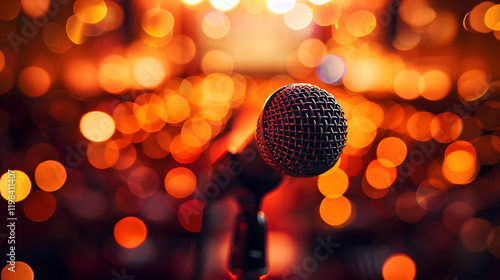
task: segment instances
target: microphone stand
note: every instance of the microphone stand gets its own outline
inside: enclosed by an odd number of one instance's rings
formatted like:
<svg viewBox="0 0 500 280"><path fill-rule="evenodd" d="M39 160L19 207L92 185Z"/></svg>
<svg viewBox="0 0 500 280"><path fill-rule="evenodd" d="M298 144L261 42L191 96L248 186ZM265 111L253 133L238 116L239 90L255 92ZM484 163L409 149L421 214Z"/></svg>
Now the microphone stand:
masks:
<svg viewBox="0 0 500 280"><path fill-rule="evenodd" d="M266 237L267 229L265 216L262 211L258 211L260 204L261 197L250 195L237 198L241 208L235 223L233 241L231 249L230 268L233 275L237 275L237 280L257 280L268 272L266 257Z"/></svg>

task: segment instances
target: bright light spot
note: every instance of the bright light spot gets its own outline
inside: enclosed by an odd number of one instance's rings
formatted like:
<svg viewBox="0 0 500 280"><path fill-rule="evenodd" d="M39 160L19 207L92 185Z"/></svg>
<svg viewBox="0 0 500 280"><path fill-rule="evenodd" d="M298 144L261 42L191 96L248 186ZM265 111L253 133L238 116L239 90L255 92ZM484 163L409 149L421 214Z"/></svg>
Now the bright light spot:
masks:
<svg viewBox="0 0 500 280"><path fill-rule="evenodd" d="M450 153L445 159L445 164L447 164L449 168L456 172L464 172L472 168L475 163L476 158L471 154L469 152L463 151L457 151Z"/></svg>
<svg viewBox="0 0 500 280"><path fill-rule="evenodd" d="M190 5L195 5L202 1L203 0L181 0L184 2Z"/></svg>
<svg viewBox="0 0 500 280"><path fill-rule="evenodd" d="M326 53L327 53L327 49L325 45L321 40L315 38L311 38L306 40L301 43L298 49L298 57L300 62L307 67L312 68L318 66Z"/></svg>
<svg viewBox="0 0 500 280"><path fill-rule="evenodd" d="M366 60L361 60L350 64L346 66L346 71L342 79L345 87L354 92L363 92L369 90L373 83L374 79L375 71L379 71L378 67L370 61Z"/></svg>
<svg viewBox="0 0 500 280"><path fill-rule="evenodd" d="M331 0L309 0L312 4L317 5L325 4L326 3L330 1Z"/></svg>
<svg viewBox="0 0 500 280"><path fill-rule="evenodd" d="M146 226L143 221L135 217L126 217L117 222L114 228L114 236L117 243L123 247L131 249L136 247L142 244L146 238L147 234L147 230Z"/></svg>
<svg viewBox="0 0 500 280"><path fill-rule="evenodd" d="M235 7L239 2L239 0L209 0L213 7L214 7L219 10L224 11L226 11L231 9Z"/></svg>
<svg viewBox="0 0 500 280"><path fill-rule="evenodd" d="M156 9L151 9L145 12L142 21L142 28L150 35L154 37L163 37L170 33L174 26L174 16L168 11L164 9L158 9L154 8Z"/></svg>
<svg viewBox="0 0 500 280"><path fill-rule="evenodd" d="M333 25L337 23L341 15L342 11L338 5L333 3L333 1L329 1L324 4L320 5L315 5L313 8L313 18L314 22L320 26L328 26Z"/></svg>
<svg viewBox="0 0 500 280"><path fill-rule="evenodd" d="M133 75L136 81L142 86L149 88L155 87L161 84L167 76L167 72L162 63L158 59L151 57L144 57L137 59L133 65Z"/></svg>
<svg viewBox="0 0 500 280"><path fill-rule="evenodd" d="M202 25L202 29L205 34L209 37L213 39L219 39L227 35L230 29L230 22L228 17L223 13L219 11L213 10L206 13L203 19Z"/></svg>
<svg viewBox="0 0 500 280"><path fill-rule="evenodd" d="M488 9L484 17L484 22L488 28L492 29L493 30L500 30L500 24L499 26L500 20L500 5L496 5Z"/></svg>
<svg viewBox="0 0 500 280"><path fill-rule="evenodd" d="M370 185L376 189L384 189L390 187L395 180L397 174L397 170L395 166L390 167L383 165L380 160L375 159L367 166L365 175L367 180Z"/></svg>
<svg viewBox="0 0 500 280"><path fill-rule="evenodd" d="M0 190L2 197L6 200L10 200L14 196L13 200L16 202L22 201L24 199L28 196L31 190L31 185L32 187L31 181L27 175L23 172L18 170L11 170L13 171L4 173L0 179ZM12 186L14 187L12 190Z"/></svg>
<svg viewBox="0 0 500 280"><path fill-rule="evenodd" d="M291 10L285 13L284 18L285 23L290 29L295 30L299 30L304 28L308 26L312 21L313 17L313 13L310 7L302 3L297 3Z"/></svg>
<svg viewBox="0 0 500 280"><path fill-rule="evenodd" d="M323 174L319 176L318 181L318 187L321 193L326 197L331 198L335 198L339 197L344 194L348 187L349 183L349 179L345 172L341 169L337 169L329 174Z"/></svg>
<svg viewBox="0 0 500 280"><path fill-rule="evenodd" d="M371 33L375 28L377 24L376 18L371 12L364 10L358 10L350 15L347 19L346 24L347 31L352 35L356 37L362 37L367 35Z"/></svg>
<svg viewBox="0 0 500 280"><path fill-rule="evenodd" d="M278 14L282 14L287 12L291 10L295 5L296 4L296 0L267 0L267 5L270 10Z"/></svg>
<svg viewBox="0 0 500 280"><path fill-rule="evenodd" d="M427 141L433 138L430 129L431 123L435 116L432 113L423 111L412 114L407 122L407 131L410 136L414 139L420 141Z"/></svg>
<svg viewBox="0 0 500 280"><path fill-rule="evenodd" d="M372 143L377 133L377 126L373 122L373 121L363 116L358 116L348 119L347 123L349 130L349 136L347 142L349 145L355 148L363 148L367 146Z"/></svg>
<svg viewBox="0 0 500 280"><path fill-rule="evenodd" d="M481 70L476 69L472 69L463 73L458 79L457 84L458 92L460 97L467 101L473 101L480 98L487 92L489 88L489 84L487 83L488 79L485 72Z"/></svg>
<svg viewBox="0 0 500 280"><path fill-rule="evenodd" d="M85 42L87 38L85 34L89 28L90 27L78 17L76 15L72 15L67 19L66 26L66 32L69 38L73 43L77 44L81 44Z"/></svg>
<svg viewBox="0 0 500 280"><path fill-rule="evenodd" d="M102 20L106 16L107 10L106 3L102 0L77 0L73 6L73 10L75 14L82 22L87 23L93 24L98 22Z"/></svg>
<svg viewBox="0 0 500 280"><path fill-rule="evenodd" d="M419 97L420 93L419 92L419 81L421 76L420 73L414 70L404 70L397 74L394 80L394 90L396 94L400 97L404 99L410 100Z"/></svg>
<svg viewBox="0 0 500 280"><path fill-rule="evenodd" d="M190 169L182 167L178 167L173 169L168 172L165 178L165 188L169 194L176 198L184 198L188 196L193 192L196 187L196 177L194 173Z"/></svg>
<svg viewBox="0 0 500 280"><path fill-rule="evenodd" d="M468 18L468 23L469 23L472 30L477 32L486 33L491 32L491 30L486 24L485 20L485 16L488 10L496 5L496 4L489 1L485 1L480 3L471 10L470 13L466 15L465 20L464 18L464 22L465 24Z"/></svg>
<svg viewBox="0 0 500 280"><path fill-rule="evenodd" d="M32 269L29 265L24 262L16 260L15 265L15 271L14 273L7 268L11 267L12 266L8 263L2 270L1 275L1 279L4 280L33 280L34 278L34 273Z"/></svg>
<svg viewBox="0 0 500 280"><path fill-rule="evenodd" d="M328 55L323 57L319 65L316 69L317 74L320 80L328 84L333 84L339 82L342 78L346 70L345 62L339 57L335 55Z"/></svg>
<svg viewBox="0 0 500 280"><path fill-rule="evenodd" d="M407 153L407 148L405 142L400 139L396 137L388 137L381 140L377 147L377 157L381 164L388 167L394 167L399 165L403 162L406 157Z"/></svg>
<svg viewBox="0 0 500 280"><path fill-rule="evenodd" d="M413 260L405 254L399 253L398 254L394 254L388 257L383 264L382 269L383 280L411 280L415 279L416 273L416 266Z"/></svg>
<svg viewBox="0 0 500 280"><path fill-rule="evenodd" d="M92 111L82 116L80 123L80 130L84 137L91 141L96 142L102 142L107 140L114 134L115 130L115 124L113 118L107 114L103 112L99 111Z"/></svg>
<svg viewBox="0 0 500 280"><path fill-rule="evenodd" d="M432 22L436 17L436 12L432 8L428 6L427 2L421 1L403 1L399 8L400 15L402 20L408 24L415 27L421 27L426 25Z"/></svg>
<svg viewBox="0 0 500 280"><path fill-rule="evenodd" d="M35 17L43 17L48 10L50 5L50 0L22 0L20 1L22 9L28 16Z"/></svg>
<svg viewBox="0 0 500 280"><path fill-rule="evenodd" d="M352 207L351 202L347 198L343 196L336 197L338 198L333 198L325 197L322 201L319 209L320 215L323 220L324 221L331 226L340 226L344 224L351 217Z"/></svg>
<svg viewBox="0 0 500 280"><path fill-rule="evenodd" d="M449 76L445 72L438 70L432 70L425 73L419 78L418 85L418 90L421 95L425 98L429 100L433 100L434 101L439 100L447 96L451 88L451 80Z"/></svg>
<svg viewBox="0 0 500 280"><path fill-rule="evenodd" d="M67 175L65 167L60 163L56 161L52 160L48 160L41 163L36 167L35 172L35 180L38 186L42 189L48 192L56 191L63 186L66 181Z"/></svg>
<svg viewBox="0 0 500 280"><path fill-rule="evenodd" d="M179 123L183 121L190 116L190 105L189 101L182 96L177 94L167 94L164 100L167 117L167 122L172 124Z"/></svg>
<svg viewBox="0 0 500 280"><path fill-rule="evenodd" d="M101 63L98 73L98 82L101 88L106 91L114 94L118 94L124 92L128 88L129 82L130 77L129 76L130 67L127 60L123 57L118 55L112 55L105 57Z"/></svg>

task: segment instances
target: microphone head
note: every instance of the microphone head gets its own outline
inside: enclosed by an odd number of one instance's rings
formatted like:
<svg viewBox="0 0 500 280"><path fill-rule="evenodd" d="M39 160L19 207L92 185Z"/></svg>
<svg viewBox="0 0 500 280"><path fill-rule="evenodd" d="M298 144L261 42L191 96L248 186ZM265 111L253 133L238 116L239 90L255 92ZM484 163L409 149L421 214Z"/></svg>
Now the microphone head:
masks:
<svg viewBox="0 0 500 280"><path fill-rule="evenodd" d="M347 133L347 125L343 110L332 94L316 86L309 84L291 84L276 90L267 100L258 121L256 139L262 158L276 170L290 176L299 177L313 177L321 174L332 168L338 160L345 145Z"/></svg>

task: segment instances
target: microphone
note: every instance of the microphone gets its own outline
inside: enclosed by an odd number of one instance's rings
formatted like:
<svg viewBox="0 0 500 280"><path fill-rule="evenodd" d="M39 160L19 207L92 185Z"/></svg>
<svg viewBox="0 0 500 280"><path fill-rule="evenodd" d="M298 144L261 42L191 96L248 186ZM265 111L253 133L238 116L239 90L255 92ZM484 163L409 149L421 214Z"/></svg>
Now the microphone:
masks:
<svg viewBox="0 0 500 280"><path fill-rule="evenodd" d="M230 254L230 271L240 279L258 279L267 273L266 252L266 223L264 213L259 210L263 195L277 186L285 176L300 177L313 177L321 174L332 168L338 160L345 145L347 134L347 125L343 110L332 94L314 85L303 83L298 83L281 87L269 96L259 117L255 134L251 136L238 152L228 151L213 164L209 185L204 187L204 194L210 198L215 198L225 188L231 189L238 200L241 209L235 224L233 241Z"/></svg>
<svg viewBox="0 0 500 280"><path fill-rule="evenodd" d="M288 85L278 89L268 98L258 119L256 133L248 139L246 144L236 153L227 152L214 166L212 178L223 177L228 173L237 178L233 180L227 180L241 185L256 195L261 196L279 184L284 175L295 177L313 177L321 174L332 168L338 160L344 147L347 136L347 125L343 110L333 95L318 87L310 84L301 83Z"/></svg>

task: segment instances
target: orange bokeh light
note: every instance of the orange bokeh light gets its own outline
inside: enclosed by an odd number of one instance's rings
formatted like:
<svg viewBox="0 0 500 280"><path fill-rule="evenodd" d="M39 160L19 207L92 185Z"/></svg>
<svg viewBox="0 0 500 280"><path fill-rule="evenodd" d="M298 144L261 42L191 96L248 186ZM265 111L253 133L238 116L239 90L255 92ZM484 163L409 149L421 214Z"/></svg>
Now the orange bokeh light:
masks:
<svg viewBox="0 0 500 280"><path fill-rule="evenodd" d="M487 91L489 87L487 82L488 78L484 71L477 69L472 69L463 73L459 78L457 82L458 93L460 97L467 101L473 101L483 96Z"/></svg>
<svg viewBox="0 0 500 280"><path fill-rule="evenodd" d="M117 55L111 55L104 58L101 63L98 73L98 82L101 88L106 91L115 94L119 94L124 92L128 88L130 81L130 67L128 61L124 57Z"/></svg>
<svg viewBox="0 0 500 280"><path fill-rule="evenodd" d="M457 141L450 144L447 148L445 152L445 156L444 161L442 167L442 171L444 176L450 183L457 184L466 184L473 180L477 174L478 170L478 163L476 157L476 150L473 145L466 141Z"/></svg>
<svg viewBox="0 0 500 280"><path fill-rule="evenodd" d="M117 143L112 140L105 142L92 142L88 144L87 151L87 157L90 164L96 168L101 169L106 169L112 167L116 163L118 159L120 154L120 150Z"/></svg>
<svg viewBox="0 0 500 280"><path fill-rule="evenodd" d="M420 141L427 141L432 138L431 129L431 123L434 117L433 113L422 111L414 114L409 117L407 124L407 130L409 135L414 139Z"/></svg>
<svg viewBox="0 0 500 280"><path fill-rule="evenodd" d="M41 163L36 167L35 172L35 180L38 186L42 189L48 192L56 191L63 186L66 180L67 176L66 170L64 166L60 163L56 161L52 160L48 160Z"/></svg>
<svg viewBox="0 0 500 280"><path fill-rule="evenodd" d="M51 86L52 80L48 72L44 69L40 67L34 66L30 66L20 71L18 78L18 82L19 88L22 92L28 96L35 97L40 96L44 94L49 90Z"/></svg>
<svg viewBox="0 0 500 280"><path fill-rule="evenodd" d="M178 64L185 64L190 62L195 57L196 51L196 46L193 40L189 37L185 35L179 35L175 35L167 46L167 55L169 59Z"/></svg>
<svg viewBox="0 0 500 280"><path fill-rule="evenodd" d="M341 15L342 11L339 6L335 4L331 1L329 1L324 4L320 5L315 5L313 8L313 21L317 24L321 26L327 26L335 24L339 19Z"/></svg>
<svg viewBox="0 0 500 280"><path fill-rule="evenodd" d="M164 97L164 101L167 118L167 122L173 124L179 123L183 121L190 116L190 103L182 95L174 94L169 94Z"/></svg>
<svg viewBox="0 0 500 280"><path fill-rule="evenodd" d="M321 193L325 196L329 198L336 198L344 194L348 187L349 183L349 179L345 172L341 169L337 169L332 172L329 172L329 174L323 174L318 177L318 187Z"/></svg>
<svg viewBox="0 0 500 280"><path fill-rule="evenodd" d="M341 226L348 221L351 216L352 212L352 206L350 201L342 195L341 196L334 198L325 197L322 201L319 209L320 215L324 222L331 226L336 227Z"/></svg>
<svg viewBox="0 0 500 280"><path fill-rule="evenodd" d="M99 87L98 82L98 70L96 66L92 61L85 59L74 59L69 62L65 67L63 74L63 81L65 85L75 96L75 97L84 99L87 97L97 95Z"/></svg>
<svg viewBox="0 0 500 280"><path fill-rule="evenodd" d="M377 189L384 189L390 187L395 180L397 175L397 171L396 167L392 166L387 166L383 164L380 160L374 159L376 160L371 161L369 165L367 166L365 175L368 182L371 186Z"/></svg>
<svg viewBox="0 0 500 280"><path fill-rule="evenodd" d="M43 17L48 10L50 5L50 0L22 0L20 1L23 12L29 16L34 17Z"/></svg>
<svg viewBox="0 0 500 280"><path fill-rule="evenodd" d="M129 249L137 247L143 243L147 236L147 230L146 226L143 221L138 218L134 217L126 217L117 222L114 228L114 237L117 243L123 247Z"/></svg>
<svg viewBox="0 0 500 280"><path fill-rule="evenodd" d="M462 121L459 116L450 112L445 112L435 116L432 120L430 126L431 133L433 138L437 141L443 143L447 143L456 140L462 132L463 126Z"/></svg>
<svg viewBox="0 0 500 280"><path fill-rule="evenodd" d="M183 167L178 167L169 171L166 176L164 181L167 192L171 195L176 198L184 198L188 196L193 192L196 187L196 177L194 173L190 169Z"/></svg>
<svg viewBox="0 0 500 280"><path fill-rule="evenodd" d="M385 260L382 266L382 275L384 280L411 280L415 279L416 273L417 272L415 263L407 254L398 253L390 256Z"/></svg>
<svg viewBox="0 0 500 280"><path fill-rule="evenodd" d="M107 12L107 8L106 3L102 0L77 0L73 6L73 10L76 16L83 22L92 24L101 21L105 16Z"/></svg>
<svg viewBox="0 0 500 280"><path fill-rule="evenodd" d="M390 167L394 167L399 165L405 160L407 153L407 148L405 143L400 138L394 137L388 137L381 140L377 147L377 157L380 163L385 166Z"/></svg>
<svg viewBox="0 0 500 280"><path fill-rule="evenodd" d="M142 23L142 28L150 35L156 37L164 37L173 30L174 24L174 16L168 11L164 9L158 8L154 8L145 12L143 16Z"/></svg>
<svg viewBox="0 0 500 280"><path fill-rule="evenodd" d="M445 72L438 70L430 70L432 71L425 72L420 78L418 82L418 89L420 94L426 99L434 101L443 99L448 94L451 89L451 85L452 83L450 78Z"/></svg>
<svg viewBox="0 0 500 280"><path fill-rule="evenodd" d="M318 66L322 58L326 55L327 51L325 44L319 39L312 38L308 39L301 43L298 49L298 58L301 63L305 66L311 68Z"/></svg>
<svg viewBox="0 0 500 280"><path fill-rule="evenodd" d="M415 99L420 96L419 89L419 81L421 77L420 73L414 70L404 70L396 75L394 79L394 90L397 95L402 98L408 100Z"/></svg>
<svg viewBox="0 0 500 280"><path fill-rule="evenodd" d="M116 129L123 133L130 134L135 133L141 129L138 121L134 113L134 107L138 106L137 104L130 102L125 102L117 105L113 112L113 119L116 124Z"/></svg>
<svg viewBox="0 0 500 280"><path fill-rule="evenodd" d="M7 269L12 265L8 264L2 269L1 275L1 279L4 280L34 280L34 273L32 269L29 265L24 262L16 260L15 265L15 271L14 273Z"/></svg>

